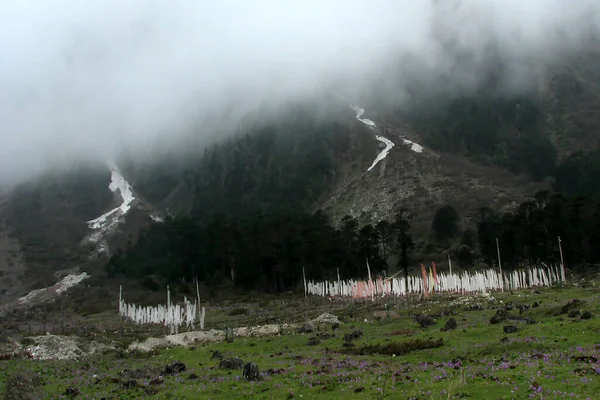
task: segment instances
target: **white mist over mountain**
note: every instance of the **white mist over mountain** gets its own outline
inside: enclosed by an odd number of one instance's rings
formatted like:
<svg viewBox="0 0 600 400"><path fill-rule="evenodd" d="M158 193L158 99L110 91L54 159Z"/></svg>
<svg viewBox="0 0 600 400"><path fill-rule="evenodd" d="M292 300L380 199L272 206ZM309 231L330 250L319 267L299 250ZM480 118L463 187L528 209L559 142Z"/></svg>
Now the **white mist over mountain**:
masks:
<svg viewBox="0 0 600 400"><path fill-rule="evenodd" d="M266 118L275 116L286 103L312 100L333 84L357 94L374 80L386 79L377 73L398 70L398 75L390 78L396 84L409 83L417 77L426 83L429 76L450 75L455 87L475 88L492 53L511 73L506 85L513 91L528 83L532 66L561 58L591 41L599 31L600 2L588 0L572 2L560 0L440 0L420 1L398 0L328 0L184 1L118 0L34 0L2 2L0 11L0 184L13 184L50 169L111 158L123 148L141 157L151 157L157 148L178 149L192 136L199 145L218 139L234 131L243 117L258 112ZM411 101L400 89L390 101ZM409 58L413 69L404 71L403 66Z"/></svg>

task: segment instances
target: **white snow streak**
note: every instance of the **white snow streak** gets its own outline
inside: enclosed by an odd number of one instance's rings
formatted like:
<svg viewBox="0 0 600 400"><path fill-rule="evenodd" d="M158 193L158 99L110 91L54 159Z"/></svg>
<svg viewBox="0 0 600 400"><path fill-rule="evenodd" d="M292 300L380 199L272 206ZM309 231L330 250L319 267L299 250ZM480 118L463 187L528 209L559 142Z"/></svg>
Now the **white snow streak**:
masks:
<svg viewBox="0 0 600 400"><path fill-rule="evenodd" d="M120 206L106 213L95 219L88 221L88 224L91 229L102 229L106 227L123 215L130 209L130 205L135 199L132 193L131 187L127 181L121 175L116 168L111 168L111 182L109 185L109 189L113 192L119 191L123 202ZM110 219L108 218L116 214L115 218Z"/></svg>
<svg viewBox="0 0 600 400"><path fill-rule="evenodd" d="M370 167L366 170L369 171L373 168L382 160L386 157L392 148L395 144L388 139L382 136L376 135L375 136L376 139L386 144L386 146L377 156ZM361 118L364 113L363 107L350 105L350 107L357 113L356 118L360 121L366 125L372 130L376 131L376 125L371 119Z"/></svg>
<svg viewBox="0 0 600 400"><path fill-rule="evenodd" d="M119 191L122 201L121 205L113 209L94 219L87 222L89 227L93 232L88 236L87 241L94 243L98 243L97 253L108 252L108 246L104 239L106 235L113 231L118 224L122 222L124 215L131 209L131 204L135 199L131 186L120 173L114 165L111 169L111 181L108 188L113 192Z"/></svg>
<svg viewBox="0 0 600 400"><path fill-rule="evenodd" d="M351 108L357 113L356 118L363 123L373 129L376 128L376 125L373 121L369 119L361 118L362 114L364 114L364 109L358 106L354 106L350 105Z"/></svg>
<svg viewBox="0 0 600 400"><path fill-rule="evenodd" d="M371 166L366 171L370 171L377 163L385 158L395 144L386 138L382 136L376 135L376 139L386 144L386 147L381 151L373 162Z"/></svg>
<svg viewBox="0 0 600 400"><path fill-rule="evenodd" d="M54 299L58 295L66 291L71 288L90 276L84 272L80 274L71 274L66 276L54 285L46 288L38 289L32 291L25 296L18 299L18 304L24 304L45 303Z"/></svg>

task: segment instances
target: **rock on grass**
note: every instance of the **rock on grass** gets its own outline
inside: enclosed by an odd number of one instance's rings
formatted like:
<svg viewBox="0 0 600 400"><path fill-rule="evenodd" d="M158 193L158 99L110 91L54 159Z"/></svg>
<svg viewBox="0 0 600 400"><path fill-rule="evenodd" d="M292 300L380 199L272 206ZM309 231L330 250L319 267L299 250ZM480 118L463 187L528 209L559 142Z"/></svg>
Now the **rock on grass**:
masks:
<svg viewBox="0 0 600 400"><path fill-rule="evenodd" d="M164 374L168 375L173 375L185 371L186 367L184 363L180 361L176 361L172 363L165 366Z"/></svg>
<svg viewBox="0 0 600 400"><path fill-rule="evenodd" d="M240 358L234 357L236 358L231 358L223 359L220 363L218 368L234 370L237 369L241 369L244 367L244 363Z"/></svg>
<svg viewBox="0 0 600 400"><path fill-rule="evenodd" d="M580 319L585 319L583 320L590 319L593 317L593 316L591 312L590 311L586 311L581 315Z"/></svg>
<svg viewBox="0 0 600 400"><path fill-rule="evenodd" d="M457 328L457 322L455 318L450 318L446 323L444 327L444 328L441 329L444 331L448 331L453 330Z"/></svg>
<svg viewBox="0 0 600 400"><path fill-rule="evenodd" d="M255 363L251 362L248 362L244 367L243 373L242 377L248 380L251 381L259 380L260 378L260 373L258 367Z"/></svg>

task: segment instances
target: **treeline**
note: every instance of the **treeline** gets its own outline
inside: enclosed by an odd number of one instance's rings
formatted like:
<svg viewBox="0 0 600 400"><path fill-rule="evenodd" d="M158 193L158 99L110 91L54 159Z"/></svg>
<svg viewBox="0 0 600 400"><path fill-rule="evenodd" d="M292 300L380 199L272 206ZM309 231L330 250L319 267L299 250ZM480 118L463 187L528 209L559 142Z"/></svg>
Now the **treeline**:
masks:
<svg viewBox="0 0 600 400"><path fill-rule="evenodd" d="M206 148L202 156L188 161L184 167L174 162L166 162L160 168L154 167L143 173L129 173L137 178L132 183L143 197L170 210L175 214L184 214L205 222L220 213L241 217L253 213L269 212L290 213L310 209L314 203L335 181L338 157L350 147L349 125L353 121L344 114L320 118L317 111L310 109L295 108L277 122L250 128Z"/></svg>
<svg viewBox="0 0 600 400"><path fill-rule="evenodd" d="M491 264L495 262L497 256L495 238L499 240L503 265L516 266L522 263L535 264L542 262L560 262L558 236L562 241L562 248L569 265L596 263L600 263L600 198L593 196L584 196L580 195L569 197L544 191L537 193L534 199L522 203L514 212L501 214L486 208L481 208L477 226L479 251L484 260Z"/></svg>
<svg viewBox="0 0 600 400"><path fill-rule="evenodd" d="M188 217L172 219L153 225L141 234L138 241L125 251L116 253L106 266L109 276L121 275L138 279L149 289L162 289L166 283L175 286L197 278L212 286L226 280L238 287L274 291L290 290L301 282L303 268L310 279L337 279L337 269L343 278L365 276L367 259L373 275L390 269L405 271L425 260L417 254L410 256L414 248L406 213L399 213L393 221L385 221L360 227L357 221L349 216L344 218L338 228L334 227L323 212L318 212L312 215L303 213L253 213L240 218L219 214L202 223ZM468 268L484 261L492 265L497 261L496 237L499 241L503 267L509 269L525 264L532 265L560 261L557 239L560 235L565 258L570 265L600 262L600 202L596 197L566 197L541 191L530 201L525 202L509 213L498 213L486 208L481 209L475 229L460 230L460 218L451 206L440 207L432 223L432 240L442 245L451 255L457 266Z"/></svg>
<svg viewBox="0 0 600 400"><path fill-rule="evenodd" d="M514 172L527 172L537 179L541 179L553 173L557 162L557 151L543 131L541 120L543 116L537 104L525 98L509 98L484 94L477 96L433 99L427 103L427 107L411 110L409 117L414 125L423 136L427 145L433 149L462 155L482 164L502 166Z"/></svg>
<svg viewBox="0 0 600 400"><path fill-rule="evenodd" d="M365 275L367 259L373 274L386 270L393 254L405 255L400 258L401 266L407 265L411 243L409 222L401 214L391 223L383 221L376 225L359 226L357 221L350 217L344 218L339 228L334 228L324 213L318 212L313 215L308 214L254 213L241 218L229 217L224 214L215 215L205 223L200 223L188 217L168 219L163 223L156 223L141 233L136 243L123 252L118 251L105 266L109 276L122 275L140 280L149 289L163 288L165 284L176 285L197 278L212 286L225 280L233 281L237 287L276 291L290 290L301 280L303 268L310 279L336 278L338 269L341 276L348 277Z"/></svg>
<svg viewBox="0 0 600 400"><path fill-rule="evenodd" d="M526 98L509 98L487 94L480 94L476 96L429 99L424 103L428 106L411 109L407 117L422 135L427 146L436 150L458 154L485 165L497 165L518 173L527 173L538 181L548 177L554 178L554 190L570 195L582 194L591 195L600 193L600 180L596 178L600 172L600 150L589 150L576 152L561 160L557 159L557 150L551 141L544 123L545 116L540 107L536 102ZM570 132L563 132L567 137Z"/></svg>

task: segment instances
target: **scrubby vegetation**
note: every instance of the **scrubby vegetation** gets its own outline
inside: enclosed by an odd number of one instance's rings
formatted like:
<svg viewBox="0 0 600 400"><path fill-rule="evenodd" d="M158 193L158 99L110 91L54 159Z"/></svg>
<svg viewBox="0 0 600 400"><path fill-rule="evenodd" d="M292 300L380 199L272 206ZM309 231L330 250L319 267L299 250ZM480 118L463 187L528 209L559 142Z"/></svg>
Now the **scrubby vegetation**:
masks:
<svg viewBox="0 0 600 400"><path fill-rule="evenodd" d="M159 399L170 398L255 399L304 398L327 399L350 398L388 399L533 398L594 398L600 390L600 348L598 344L600 301L596 282L582 281L570 286L473 297L440 296L406 307L404 302L391 299L353 303L352 309L345 305L295 297L266 297L252 302L240 298L249 316L265 312L287 322L296 321L300 325L325 311L333 312L342 319L342 324L315 326L312 332L297 334L295 330L268 337L237 337L231 342L212 342L191 344L187 347L157 348L149 352L127 351L128 344L78 361L47 361L9 360L0 362L0 391L8 395L34 398L136 398ZM225 308L215 303L209 311L209 327L235 326L237 316L229 316L230 311L241 308L241 303L234 303ZM489 320L500 312L507 322L492 324ZM225 360L236 360L233 370L221 367ZM445 329L451 319L456 323L455 329ZM149 335L139 331L137 340ZM352 336L351 345L347 345L347 336Z"/></svg>

